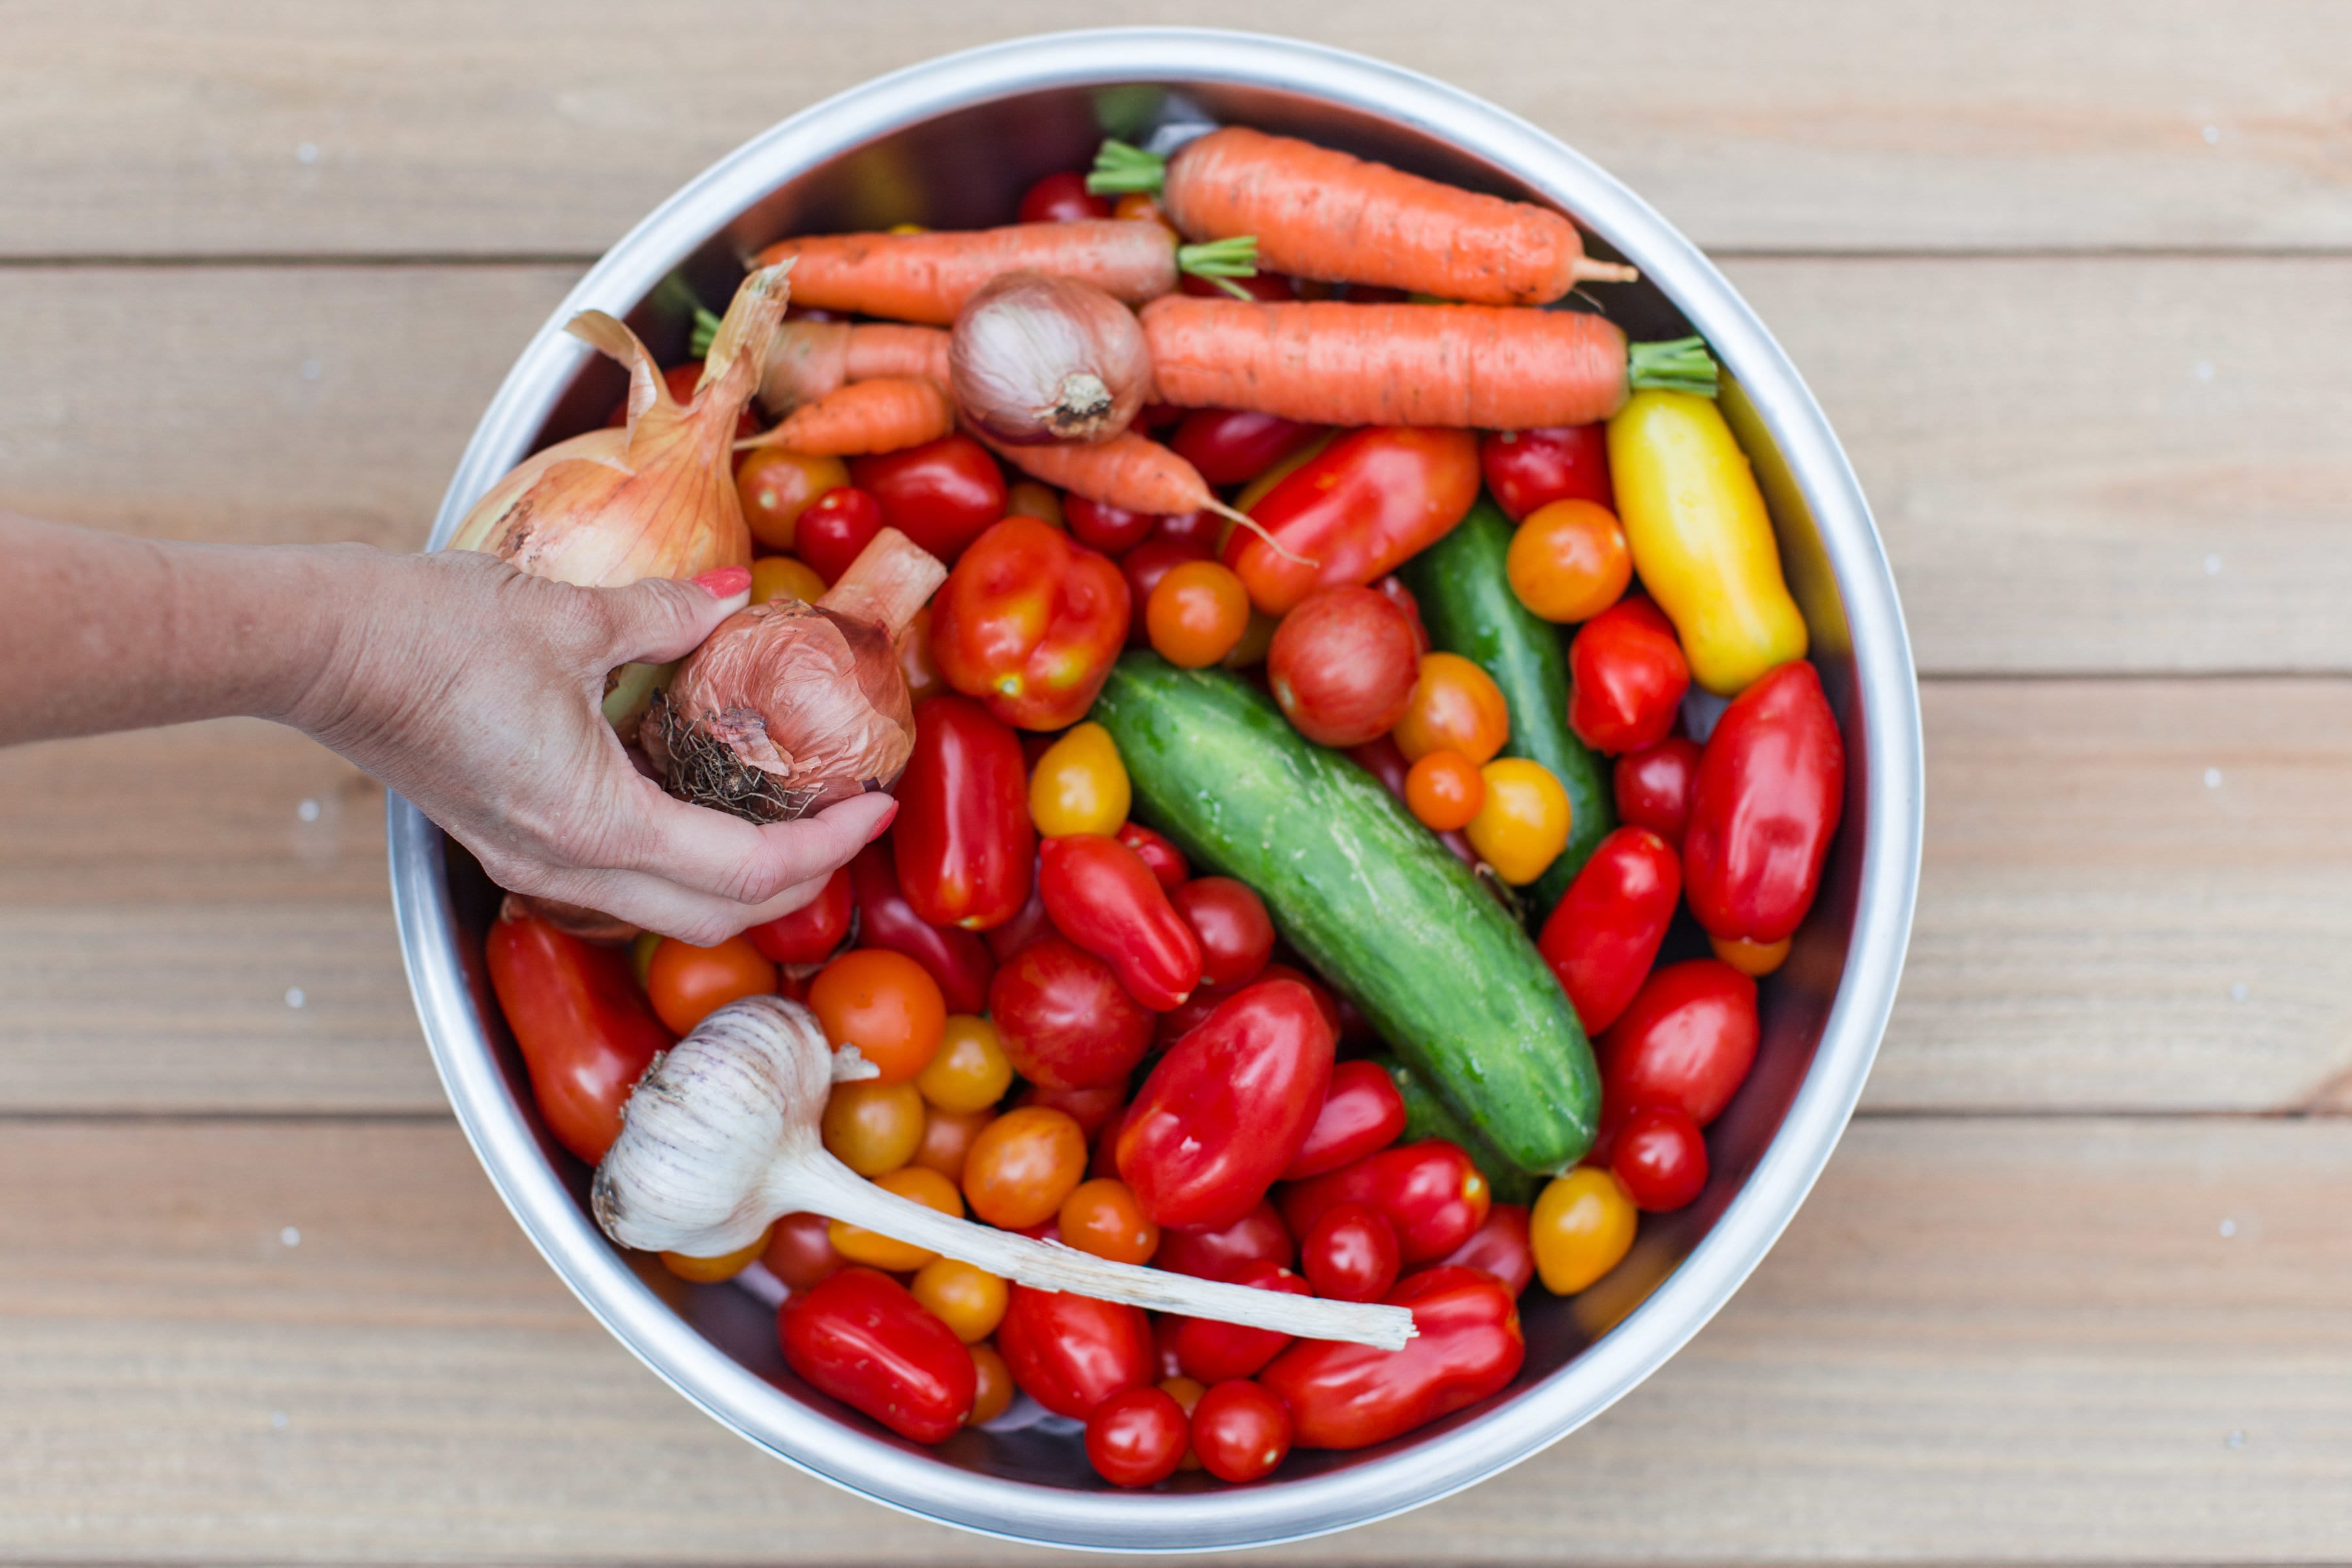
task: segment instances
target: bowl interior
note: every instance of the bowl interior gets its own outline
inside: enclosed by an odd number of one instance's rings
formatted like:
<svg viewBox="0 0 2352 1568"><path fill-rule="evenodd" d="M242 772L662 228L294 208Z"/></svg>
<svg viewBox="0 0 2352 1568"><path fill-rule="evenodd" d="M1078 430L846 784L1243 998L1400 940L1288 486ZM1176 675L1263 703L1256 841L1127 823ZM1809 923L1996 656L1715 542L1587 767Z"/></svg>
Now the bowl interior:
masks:
<svg viewBox="0 0 2352 1568"><path fill-rule="evenodd" d="M741 206L705 237L672 246L673 268L640 298L595 300L620 309L665 363L683 357L695 306L723 309L751 252L784 235L917 223L950 229L1005 222L1024 188L1045 173L1085 165L1104 134L1166 144L1187 125L1235 121L1297 134L1478 190L1548 202L1546 190L1400 113L1259 82L1112 80L1034 86L912 118L823 158ZM1789 570L1814 633L1814 658L1848 736L1849 769L1843 822L1819 900L1784 968L1763 984L1763 1037L1754 1073L1708 1136L1713 1174L1703 1199L1677 1215L1645 1217L1634 1253L1603 1283L1569 1301L1533 1288L1521 1302L1529 1355L1517 1381L1497 1398L1377 1450L1297 1454L1278 1479L1250 1489L1260 1498L1416 1451L1534 1397L1645 1301L1708 1238L1773 1143L1807 1079L1845 972L1873 825L1872 754L1840 577L1796 469L1739 383L1738 357L1727 354L1726 405L1764 482ZM775 1344L772 1309L740 1285L690 1286L636 1258L636 1277L712 1347L765 1385L767 1398L802 1404L832 1442L895 1447L915 1462L1033 1486L1108 1494L1069 1436L1076 1424L1045 1416L1012 1428L968 1432L934 1449L918 1448L804 1385L785 1368ZM481 941L498 894L464 851L448 845L446 889L456 943L494 1070L551 1172L584 1215L588 1172L540 1128L522 1067L481 975ZM531 405L528 440L503 458L602 424L625 384L617 366L592 355ZM1594 289L1594 301L1637 339L1679 335L1694 327L1665 292L1649 282ZM1706 953L1706 940L1684 916L1660 962ZM1213 1489L1198 1476L1178 1479L1173 1490ZM1827 1123L1823 1156L1851 1096ZM674 1365L656 1368L700 1399ZM822 1455L791 1455L824 1471ZM1664 1343L1667 1352L1704 1313ZM1597 254L1618 253L1594 235Z"/></svg>

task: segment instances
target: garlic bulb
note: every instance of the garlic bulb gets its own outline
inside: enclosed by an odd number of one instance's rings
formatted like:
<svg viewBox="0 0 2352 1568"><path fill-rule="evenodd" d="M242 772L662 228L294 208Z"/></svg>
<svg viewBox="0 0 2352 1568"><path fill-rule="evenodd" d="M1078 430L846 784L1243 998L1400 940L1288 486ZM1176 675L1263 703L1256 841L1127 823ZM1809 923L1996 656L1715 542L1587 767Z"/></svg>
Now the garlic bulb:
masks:
<svg viewBox="0 0 2352 1568"><path fill-rule="evenodd" d="M810 1211L961 1260L1017 1283L1318 1339L1340 1340L1400 1350L1415 1331L1407 1309L1286 1295L1120 1263L945 1215L867 1183L822 1148L819 1121L832 1081L874 1076L874 1068L847 1051L836 1058L808 1009L776 995L741 999L712 1013L649 1069L626 1103L623 1131L597 1169L592 1190L592 1210L606 1235L623 1247L715 1258L748 1246L782 1214Z"/></svg>

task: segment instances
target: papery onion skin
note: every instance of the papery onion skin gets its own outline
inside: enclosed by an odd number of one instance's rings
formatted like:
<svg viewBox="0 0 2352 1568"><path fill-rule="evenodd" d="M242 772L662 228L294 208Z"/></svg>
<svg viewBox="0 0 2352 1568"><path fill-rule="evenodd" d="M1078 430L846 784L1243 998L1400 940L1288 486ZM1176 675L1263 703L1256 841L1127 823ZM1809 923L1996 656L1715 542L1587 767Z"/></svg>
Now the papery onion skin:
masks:
<svg viewBox="0 0 2352 1568"><path fill-rule="evenodd" d="M963 416L996 439L1016 445L1102 441L1126 429L1149 395L1152 379L1149 351L1137 319L1125 305L1090 283L1034 272L1014 272L999 278L976 292L958 317L950 348L950 386Z"/></svg>

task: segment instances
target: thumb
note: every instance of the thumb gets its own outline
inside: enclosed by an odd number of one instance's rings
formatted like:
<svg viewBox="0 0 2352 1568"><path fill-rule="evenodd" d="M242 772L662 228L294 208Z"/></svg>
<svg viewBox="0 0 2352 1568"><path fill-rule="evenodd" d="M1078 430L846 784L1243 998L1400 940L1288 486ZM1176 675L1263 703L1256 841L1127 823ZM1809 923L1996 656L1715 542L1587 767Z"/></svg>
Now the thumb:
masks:
<svg viewBox="0 0 2352 1568"><path fill-rule="evenodd" d="M621 588L597 590L604 597L613 639L608 651L611 663L666 663L693 651L725 617L748 605L751 578L748 567L732 566L716 569L691 579L648 578Z"/></svg>

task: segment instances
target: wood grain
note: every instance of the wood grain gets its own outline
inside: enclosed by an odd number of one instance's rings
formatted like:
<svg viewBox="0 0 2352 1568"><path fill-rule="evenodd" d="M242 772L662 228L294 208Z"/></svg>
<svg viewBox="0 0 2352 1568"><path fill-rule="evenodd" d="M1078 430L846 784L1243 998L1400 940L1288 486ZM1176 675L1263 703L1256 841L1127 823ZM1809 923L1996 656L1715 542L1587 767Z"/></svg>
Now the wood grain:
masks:
<svg viewBox="0 0 2352 1568"><path fill-rule="evenodd" d="M1606 1562L2287 1562L2328 1557L2352 1530L2352 1247L2336 1195L2352 1177L2352 1125L2326 1121L2163 1123L2064 1120L1860 1123L1785 1238L1721 1317L1640 1391L1560 1447L1458 1500L1268 1559L1335 1563L1501 1563ZM0 1142L0 1246L14 1261L0 1283L0 1551L12 1560L897 1563L1044 1559L895 1515L792 1473L722 1432L634 1363L565 1293L499 1206L456 1131L443 1126L80 1124L13 1128Z"/></svg>
<svg viewBox="0 0 2352 1568"><path fill-rule="evenodd" d="M2352 554L2342 544L2352 513L2352 378L2333 346L2352 337L2352 260L1767 260L1731 268L1821 397L1874 500L1926 672L2352 671ZM28 511L176 538L361 539L396 548L420 542L474 422L520 348L574 279L564 267L0 268L0 332L20 374L0 379L0 500Z"/></svg>
<svg viewBox="0 0 2352 1568"><path fill-rule="evenodd" d="M2221 12L2197 0L2004 0L1921 15L1862 0L1819 0L1796 10L1676 0L1628 8L1497 0L1453 9L1440 26L1424 7L1382 0L1337 12L1308 0L1195 0L1185 22L1295 35L1412 65L1525 115L1597 158L1708 246L1823 248L2064 247L2339 247L2352 241L2352 162L2336 66L2352 53L2352 16L2325 0L2248 0ZM658 24L615 0L479 6L428 0L396 6L257 0L196 9L149 0L99 0L71 6L14 7L0 71L0 252L16 255L354 254L594 255L709 160L786 114L883 71L960 47L1044 30L1169 18L1139 0L909 0L863 7L712 0L662 6Z"/></svg>

